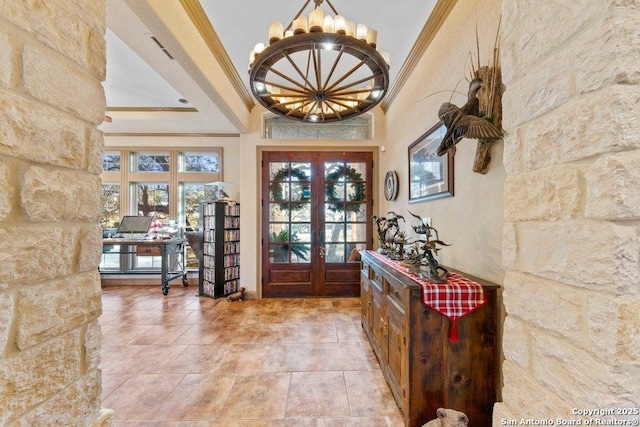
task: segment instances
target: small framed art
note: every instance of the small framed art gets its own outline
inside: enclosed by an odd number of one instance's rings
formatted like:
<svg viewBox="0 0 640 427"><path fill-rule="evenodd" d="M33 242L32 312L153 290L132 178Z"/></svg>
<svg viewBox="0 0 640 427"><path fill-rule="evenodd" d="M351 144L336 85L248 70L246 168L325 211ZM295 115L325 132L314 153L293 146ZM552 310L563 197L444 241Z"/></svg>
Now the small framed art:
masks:
<svg viewBox="0 0 640 427"><path fill-rule="evenodd" d="M437 149L446 133L446 128L443 123L439 122L422 135L408 147L409 167L409 203L452 197L454 193L453 155L449 153L441 157L436 154Z"/></svg>

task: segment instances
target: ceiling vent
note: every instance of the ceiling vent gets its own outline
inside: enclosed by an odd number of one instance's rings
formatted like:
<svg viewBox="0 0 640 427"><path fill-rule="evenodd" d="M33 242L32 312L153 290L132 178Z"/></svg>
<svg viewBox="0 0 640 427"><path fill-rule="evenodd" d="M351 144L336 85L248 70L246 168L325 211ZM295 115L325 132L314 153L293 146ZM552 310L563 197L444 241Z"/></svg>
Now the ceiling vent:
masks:
<svg viewBox="0 0 640 427"><path fill-rule="evenodd" d="M174 60L173 56L169 53L167 49L154 37L156 36L151 36L151 38L159 47L170 59Z"/></svg>

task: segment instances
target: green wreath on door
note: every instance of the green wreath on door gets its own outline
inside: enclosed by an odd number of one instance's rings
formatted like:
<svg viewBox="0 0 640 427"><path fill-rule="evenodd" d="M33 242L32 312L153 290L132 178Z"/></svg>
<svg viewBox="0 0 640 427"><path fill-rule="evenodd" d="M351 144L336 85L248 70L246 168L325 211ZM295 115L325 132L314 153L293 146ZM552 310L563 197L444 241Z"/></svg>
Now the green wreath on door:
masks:
<svg viewBox="0 0 640 427"><path fill-rule="evenodd" d="M338 197L335 185L337 182L343 180L349 182L354 186L355 190L354 194L349 199L349 201L360 201L364 202L366 195L365 184L362 180L362 176L355 168L344 165L341 165L332 172L326 175L325 180L325 201L330 205L326 208L333 212L340 212L344 211L344 200ZM290 181L301 184L303 193L310 191L310 185L309 178L305 172L299 168L290 168L285 167L280 169L274 174L270 185L271 201L275 202L283 210L290 210L294 212L303 209L303 203L286 203L282 193L282 182L288 182L294 177L298 181ZM359 212L360 208L359 204L346 203L347 210L353 212Z"/></svg>

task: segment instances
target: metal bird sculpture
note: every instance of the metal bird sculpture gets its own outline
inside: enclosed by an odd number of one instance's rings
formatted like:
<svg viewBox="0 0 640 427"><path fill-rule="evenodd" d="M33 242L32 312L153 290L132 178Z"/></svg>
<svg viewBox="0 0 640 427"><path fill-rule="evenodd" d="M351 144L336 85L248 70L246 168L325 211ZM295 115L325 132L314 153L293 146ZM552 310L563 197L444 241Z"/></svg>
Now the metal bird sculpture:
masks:
<svg viewBox="0 0 640 427"><path fill-rule="evenodd" d="M385 240L387 251L387 256L393 259L402 259L404 249L404 245L408 242L404 233L400 229L399 220L405 221L404 217L391 211L387 214L388 216L386 221L387 231L385 236Z"/></svg>
<svg viewBox="0 0 640 427"><path fill-rule="evenodd" d="M455 145L463 138L494 140L502 137L502 131L484 118L480 117L479 106L479 101L477 94L480 89L484 84L481 78L475 78L470 83L467 102L462 107L458 107L452 103L446 102L442 104L439 110L438 115L447 129L447 131L440 145L437 150L437 155L442 156L452 149L455 154Z"/></svg>
<svg viewBox="0 0 640 427"><path fill-rule="evenodd" d="M380 247L379 246L378 252L382 253L386 253L386 236L388 228L387 227L387 217L379 217L374 215L371 220L375 223Z"/></svg>
<svg viewBox="0 0 640 427"><path fill-rule="evenodd" d="M448 270L439 264L434 255L438 254L439 249L438 245L443 246L450 246L439 239L438 231L423 220L420 216L408 211L413 216L419 220L421 224L412 227L416 233L424 236L424 240L416 242L414 248L411 248L408 255L408 262L414 265L412 269L418 274L437 283L446 283L446 278L448 274ZM421 265L424 265L425 261L428 268L426 275L419 271ZM435 239L432 239L432 231L435 235Z"/></svg>
<svg viewBox="0 0 640 427"><path fill-rule="evenodd" d="M405 220L403 216L399 215L392 211L388 212L388 217L386 221L387 226L387 230L393 234L385 236L388 238L394 239L397 234L400 230L399 219Z"/></svg>

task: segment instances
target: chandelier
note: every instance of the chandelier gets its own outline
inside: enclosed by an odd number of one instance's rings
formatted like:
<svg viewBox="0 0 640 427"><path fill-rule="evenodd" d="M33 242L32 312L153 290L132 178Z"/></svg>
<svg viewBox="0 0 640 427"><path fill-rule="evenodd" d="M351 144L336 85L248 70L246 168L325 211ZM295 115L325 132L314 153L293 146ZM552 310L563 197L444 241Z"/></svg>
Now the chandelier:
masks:
<svg viewBox="0 0 640 427"><path fill-rule="evenodd" d="M376 49L377 31L355 23L338 14L330 1L326 0L334 15L325 14L320 5L324 0L314 0L315 8L308 16L302 14L312 0L306 0L304 5L286 28L278 21L273 22L269 29L269 44L258 43L250 54L249 70L251 90L258 102L275 114L298 121L323 123L338 121L355 117L371 109L381 101L387 91L389 83L389 55Z"/></svg>

